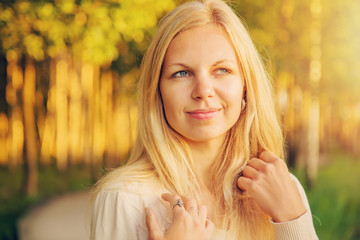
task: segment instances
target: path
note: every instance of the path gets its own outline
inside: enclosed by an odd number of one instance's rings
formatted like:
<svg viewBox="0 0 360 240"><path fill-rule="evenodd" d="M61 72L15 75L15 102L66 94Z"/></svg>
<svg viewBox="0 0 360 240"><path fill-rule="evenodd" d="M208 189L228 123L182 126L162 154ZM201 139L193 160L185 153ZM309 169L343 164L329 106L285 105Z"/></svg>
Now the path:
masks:
<svg viewBox="0 0 360 240"><path fill-rule="evenodd" d="M89 198L90 194L87 192L81 192L79 193L73 193L54 198L39 206L31 210L21 218L18 224L19 232L19 240L89 240Z"/></svg>

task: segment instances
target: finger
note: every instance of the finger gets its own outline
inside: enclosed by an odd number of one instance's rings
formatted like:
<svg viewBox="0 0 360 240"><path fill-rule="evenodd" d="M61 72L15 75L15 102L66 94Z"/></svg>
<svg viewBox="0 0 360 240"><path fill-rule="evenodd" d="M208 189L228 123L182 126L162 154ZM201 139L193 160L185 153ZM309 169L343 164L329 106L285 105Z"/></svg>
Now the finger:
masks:
<svg viewBox="0 0 360 240"><path fill-rule="evenodd" d="M207 219L206 222L205 226L205 230L207 237L208 238L210 239L213 234L215 228L214 224L211 220Z"/></svg>
<svg viewBox="0 0 360 240"><path fill-rule="evenodd" d="M254 168L259 171L264 172L266 172L269 165L269 163L264 161L264 160L256 158L251 158L253 159L249 160L247 166L250 166Z"/></svg>
<svg viewBox="0 0 360 240"><path fill-rule="evenodd" d="M188 211L191 216L195 217L199 217L199 213L200 213L199 209L196 207L190 207Z"/></svg>
<svg viewBox="0 0 360 240"><path fill-rule="evenodd" d="M178 200L180 199L182 203L183 203L183 202L180 196L173 194L169 193L165 193L161 195L164 200L169 202L171 207L174 209L175 208L181 208L181 206L177 205L175 205Z"/></svg>
<svg viewBox="0 0 360 240"><path fill-rule="evenodd" d="M163 239L164 235L158 224L158 220L154 212L149 208L145 208L146 216L146 224L148 229L149 239L150 240L158 240Z"/></svg>
<svg viewBox="0 0 360 240"><path fill-rule="evenodd" d="M181 196L181 197L184 202L185 208L193 217L197 217L199 215L199 211L197 207L197 203L195 199L194 198L190 198L185 196Z"/></svg>
<svg viewBox="0 0 360 240"><path fill-rule="evenodd" d="M180 197L174 194L170 193L163 193L161 196L164 200L169 202L171 204L172 202L176 201L177 198L181 198Z"/></svg>
<svg viewBox="0 0 360 240"><path fill-rule="evenodd" d="M199 208L199 219L202 226L205 226L207 219L207 207L205 205L201 205Z"/></svg>
<svg viewBox="0 0 360 240"><path fill-rule="evenodd" d="M248 165L244 167L243 172L242 172L244 177L252 179L256 179L258 176L259 172L253 167L249 165Z"/></svg>
<svg viewBox="0 0 360 240"><path fill-rule="evenodd" d="M275 161L279 159L275 154L269 151L264 151L260 154L259 158L267 162L271 162Z"/></svg>
<svg viewBox="0 0 360 240"><path fill-rule="evenodd" d="M165 193L160 196L164 199L164 200L169 202L170 204L174 203L179 199L180 199L182 198L178 195L170 193Z"/></svg>
<svg viewBox="0 0 360 240"><path fill-rule="evenodd" d="M173 215L173 220L174 218L174 217L179 215L179 213L183 213L185 211L184 207L181 206L181 204L176 204L179 199L182 204L182 200L180 196L174 194L168 193L162 194L162 196L164 200L169 202L172 209Z"/></svg>
<svg viewBox="0 0 360 240"><path fill-rule="evenodd" d="M252 180L248 178L242 176L238 178L237 183L238 186L241 190L246 191L250 188L251 184L251 182Z"/></svg>
<svg viewBox="0 0 360 240"><path fill-rule="evenodd" d="M273 153L268 151L265 151L260 154L259 158L266 162L271 163L272 163L273 166L275 166L275 168L281 170L282 173L287 173L288 171L287 165L286 165L285 161L278 157L274 154Z"/></svg>

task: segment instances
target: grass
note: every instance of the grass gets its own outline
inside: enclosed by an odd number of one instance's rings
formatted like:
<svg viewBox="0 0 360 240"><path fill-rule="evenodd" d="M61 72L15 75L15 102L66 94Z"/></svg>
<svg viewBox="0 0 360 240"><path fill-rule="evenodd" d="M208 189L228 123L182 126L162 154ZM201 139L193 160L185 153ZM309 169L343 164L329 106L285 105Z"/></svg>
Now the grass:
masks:
<svg viewBox="0 0 360 240"><path fill-rule="evenodd" d="M317 182L312 189L305 189L307 194L314 218L314 224L319 238L323 240L333 239L342 240L353 240L360 239L360 160L340 152L336 152L331 155L331 162L319 170ZM23 174L22 169L16 169L11 171L0 167L0 240L17 240L16 223L20 216L30 207L52 196L68 192L84 190L89 188L91 184L91 175L89 169L81 166L74 167L65 172L58 172L55 167L40 167L39 172L39 195L35 198L28 198L23 196L20 192L21 183ZM298 169L294 173L305 186L304 170Z"/></svg>
<svg viewBox="0 0 360 240"><path fill-rule="evenodd" d="M26 197L21 191L21 186L23 174L23 169L19 168L10 170L7 168L0 168L0 240L17 240L18 238L16 224L20 216L26 212L26 210L39 203L53 196L69 192L73 192L88 189L91 185L91 176L90 171L87 167L79 166L73 167L65 172L58 171L55 166L39 166L39 176L38 181L39 193L37 197Z"/></svg>
<svg viewBox="0 0 360 240"><path fill-rule="evenodd" d="M360 190L359 186L360 182L360 159L357 159L341 152L336 152L331 155L331 162L329 165L322 167L319 171L317 180L312 189L306 189L308 199L312 211L315 229L320 239L355 240L360 238ZM298 171L297 175L305 187L305 184L303 171Z"/></svg>

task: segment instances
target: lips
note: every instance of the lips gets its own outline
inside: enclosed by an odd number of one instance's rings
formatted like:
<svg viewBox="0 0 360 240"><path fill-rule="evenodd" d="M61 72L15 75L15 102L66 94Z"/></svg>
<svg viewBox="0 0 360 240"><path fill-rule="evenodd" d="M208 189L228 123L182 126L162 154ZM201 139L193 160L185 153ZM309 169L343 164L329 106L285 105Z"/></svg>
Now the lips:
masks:
<svg viewBox="0 0 360 240"><path fill-rule="evenodd" d="M202 120L209 120L213 118L220 110L221 109L197 109L197 110L186 112L190 115L189 116L195 119Z"/></svg>

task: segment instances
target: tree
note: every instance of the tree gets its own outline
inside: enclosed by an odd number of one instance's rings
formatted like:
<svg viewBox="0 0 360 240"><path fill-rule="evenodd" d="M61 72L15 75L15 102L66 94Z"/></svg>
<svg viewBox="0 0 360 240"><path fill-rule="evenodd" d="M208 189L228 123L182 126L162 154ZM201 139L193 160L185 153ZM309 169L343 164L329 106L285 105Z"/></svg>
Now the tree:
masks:
<svg viewBox="0 0 360 240"><path fill-rule="evenodd" d="M8 74L1 74L1 87L6 83L9 93L13 93L13 101L8 113L11 118L13 112L19 113L24 128L25 152L26 189L28 194L32 195L36 194L37 162L38 157L37 144L42 137L38 131L41 127L35 119L35 97L40 96L46 101L50 99L47 92L43 93L41 89L51 87L50 79L56 79L53 92L57 94L55 111L48 114L56 114L57 128L57 155L61 168L65 168L67 163L68 149L62 147L66 145L61 141L68 141L60 137L68 131L69 114L67 110L70 103L68 102L70 85L71 81L77 78L79 70L83 76L81 81L92 81L91 84L100 83L96 80L102 69L117 68L120 74L126 74L139 66L139 60L143 53L147 36L150 36L162 14L175 6L173 0L144 0L140 1L126 0L111 0L89 1L85 0L41 1L17 1L0 2L0 55L6 56L6 61L10 64L15 76ZM40 79L42 73L36 72L37 66L49 65L48 76ZM89 122L94 116L94 100L92 103ZM90 147L89 158L92 159L96 146ZM91 138L97 139L92 135L99 132L91 131ZM85 69L93 71L88 74ZM46 102L47 107L53 103ZM84 76L91 76L87 80ZM22 113L17 109L23 109Z"/></svg>

